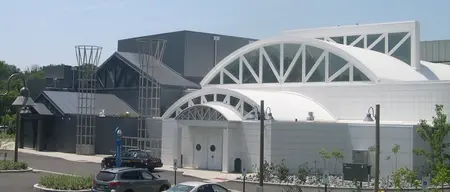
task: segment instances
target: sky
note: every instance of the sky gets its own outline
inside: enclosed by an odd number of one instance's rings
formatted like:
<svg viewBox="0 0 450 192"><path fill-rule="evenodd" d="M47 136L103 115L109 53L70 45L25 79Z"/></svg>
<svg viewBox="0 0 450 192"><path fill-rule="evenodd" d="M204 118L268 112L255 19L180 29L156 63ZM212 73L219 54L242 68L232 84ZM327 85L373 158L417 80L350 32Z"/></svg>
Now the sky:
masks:
<svg viewBox="0 0 450 192"><path fill-rule="evenodd" d="M406 21L416 20L420 22L422 40L431 40L450 39L450 0L435 0L429 1L417 0L266 0L115 0L12 0L0 2L0 59L23 69L32 65L65 64L72 65L76 63L74 46L81 44L98 45L103 47L101 62L108 58L117 48L117 40L134 37L181 30L189 30L252 38L262 38L278 35L283 30L301 29L360 24Z"/></svg>

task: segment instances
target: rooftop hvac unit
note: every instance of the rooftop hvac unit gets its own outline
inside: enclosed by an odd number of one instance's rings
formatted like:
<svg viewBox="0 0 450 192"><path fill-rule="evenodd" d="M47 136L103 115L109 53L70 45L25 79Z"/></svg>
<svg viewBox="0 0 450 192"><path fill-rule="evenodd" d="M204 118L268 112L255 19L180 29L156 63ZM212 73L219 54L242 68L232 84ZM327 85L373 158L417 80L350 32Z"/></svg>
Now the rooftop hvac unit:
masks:
<svg viewBox="0 0 450 192"><path fill-rule="evenodd" d="M369 162L368 163L369 158L369 154L368 150L353 150L352 153L352 163L363 164L368 164Z"/></svg>

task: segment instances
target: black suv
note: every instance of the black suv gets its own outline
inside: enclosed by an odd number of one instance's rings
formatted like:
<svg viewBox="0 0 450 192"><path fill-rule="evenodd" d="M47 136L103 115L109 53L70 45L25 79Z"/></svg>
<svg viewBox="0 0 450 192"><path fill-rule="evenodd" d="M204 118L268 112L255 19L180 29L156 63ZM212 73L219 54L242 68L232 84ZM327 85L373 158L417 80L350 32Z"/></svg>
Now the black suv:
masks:
<svg viewBox="0 0 450 192"><path fill-rule="evenodd" d="M160 158L152 157L150 153L146 151L140 150L127 150L129 151L123 151L121 161L122 159L121 166L122 167L128 167L145 168L149 170L150 171L154 170L156 168L162 167L163 165ZM114 156L109 156L104 158L101 163L101 167L104 168L111 168L116 166L116 154L112 155Z"/></svg>

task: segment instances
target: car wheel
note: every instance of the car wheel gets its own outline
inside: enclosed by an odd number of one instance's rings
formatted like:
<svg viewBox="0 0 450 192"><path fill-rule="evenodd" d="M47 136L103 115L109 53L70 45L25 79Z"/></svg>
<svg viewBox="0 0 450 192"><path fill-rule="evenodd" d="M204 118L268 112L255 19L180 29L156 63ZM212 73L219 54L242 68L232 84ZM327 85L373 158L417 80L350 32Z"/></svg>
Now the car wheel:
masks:
<svg viewBox="0 0 450 192"><path fill-rule="evenodd" d="M161 187L159 191L161 191L159 192L165 191L169 189L169 187L165 185Z"/></svg>
<svg viewBox="0 0 450 192"><path fill-rule="evenodd" d="M153 167L148 167L148 171L152 171L156 168Z"/></svg>

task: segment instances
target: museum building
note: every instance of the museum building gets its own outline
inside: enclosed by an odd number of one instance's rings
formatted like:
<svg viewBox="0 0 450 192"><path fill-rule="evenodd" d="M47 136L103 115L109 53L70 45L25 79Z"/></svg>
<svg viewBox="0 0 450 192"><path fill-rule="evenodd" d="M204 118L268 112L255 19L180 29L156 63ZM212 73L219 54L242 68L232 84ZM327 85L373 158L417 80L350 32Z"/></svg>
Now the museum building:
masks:
<svg viewBox="0 0 450 192"><path fill-rule="evenodd" d="M254 170L254 165L259 164L260 134L260 122L258 118L261 100L265 102L264 143L264 156L267 161L278 163L283 159L288 167L294 170L300 165L307 162L311 165L316 161L322 161L317 151L323 148L329 151L338 150L344 152L344 162L364 163L372 164L373 156L369 150L375 143L375 121L364 121L371 108L380 103L381 139L381 176L392 172L395 161L391 150L394 145L401 145L398 155L398 167L418 167L424 164L423 159L414 155L412 149L426 146L415 130L420 119L431 119L434 114L435 104L444 104L444 111L450 111L450 65L422 61L420 57L420 29L418 21L406 22L332 27L316 29L286 31L276 36L256 41L244 46L228 55L212 68L200 83L201 89L193 91L179 99L166 110L162 117L162 149L161 156L164 164L170 164L177 158L179 166L227 172L239 172L244 166L248 170ZM330 172L338 172L331 163L326 165ZM317 168L324 168L324 163L317 163Z"/></svg>

